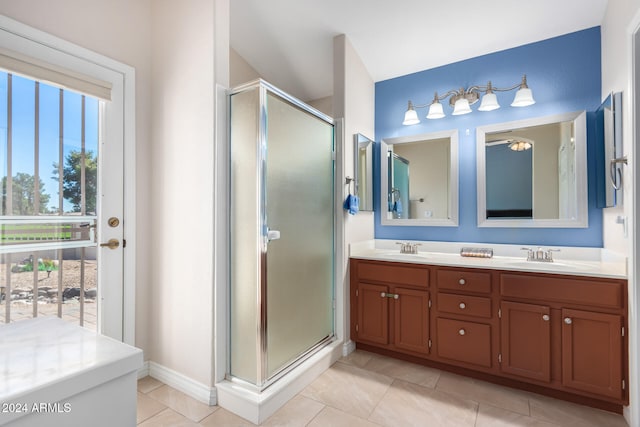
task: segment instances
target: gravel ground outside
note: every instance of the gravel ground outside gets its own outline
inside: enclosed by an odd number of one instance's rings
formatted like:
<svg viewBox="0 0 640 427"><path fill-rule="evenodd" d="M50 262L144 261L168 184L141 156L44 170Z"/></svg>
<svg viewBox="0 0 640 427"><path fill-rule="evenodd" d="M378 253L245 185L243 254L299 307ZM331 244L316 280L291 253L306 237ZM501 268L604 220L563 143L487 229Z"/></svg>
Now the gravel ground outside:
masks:
<svg viewBox="0 0 640 427"><path fill-rule="evenodd" d="M61 318L80 325L81 310L83 314L83 326L92 330L97 330L97 307L95 295L97 288L97 261L88 259L84 263L84 282L85 296L82 311L79 295L59 301L58 296L59 277L62 276L61 290L65 291L74 288L80 288L82 267L80 260L64 260L62 271L56 270L49 272L39 271L37 275L38 296L35 300L38 316L58 316L58 306L60 305L62 313ZM10 274L11 291L10 308L11 322L33 317L34 272L14 272ZM6 311L8 298L6 298L6 264L0 264L0 324L6 323Z"/></svg>

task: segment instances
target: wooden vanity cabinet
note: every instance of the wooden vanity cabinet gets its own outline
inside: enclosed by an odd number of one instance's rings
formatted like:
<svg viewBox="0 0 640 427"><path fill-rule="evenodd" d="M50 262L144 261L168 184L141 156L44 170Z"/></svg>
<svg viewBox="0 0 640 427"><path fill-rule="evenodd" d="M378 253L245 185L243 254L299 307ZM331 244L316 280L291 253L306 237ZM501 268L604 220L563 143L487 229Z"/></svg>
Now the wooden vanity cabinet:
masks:
<svg viewBox="0 0 640 427"><path fill-rule="evenodd" d="M438 267L435 274L436 278L435 285L437 292L434 308L435 326L432 351L436 360L472 369L479 369L491 372L494 366L493 335L495 328L491 294L492 290L492 281L491 272L468 269Z"/></svg>
<svg viewBox="0 0 640 427"><path fill-rule="evenodd" d="M414 266L395 263L386 263L359 261L351 261L352 284L351 299L352 313L357 313L357 321L351 324L351 334L355 341L374 345L394 351L399 351L414 355L427 355L429 351L430 302L429 283L429 269L423 266Z"/></svg>
<svg viewBox="0 0 640 427"><path fill-rule="evenodd" d="M624 380L625 352L626 347L624 327L626 315L626 281L609 279L567 277L530 274L502 273L500 277L501 287L501 372L548 383L562 389L581 392L618 401L624 401L626 394ZM558 336L554 341L552 330Z"/></svg>
<svg viewBox="0 0 640 427"><path fill-rule="evenodd" d="M627 318L626 280L528 272L515 272L355 259L351 260L351 338L371 351L379 349L384 353L433 366L559 397L611 410L619 410L623 404L628 404L627 377L627 339L624 332Z"/></svg>

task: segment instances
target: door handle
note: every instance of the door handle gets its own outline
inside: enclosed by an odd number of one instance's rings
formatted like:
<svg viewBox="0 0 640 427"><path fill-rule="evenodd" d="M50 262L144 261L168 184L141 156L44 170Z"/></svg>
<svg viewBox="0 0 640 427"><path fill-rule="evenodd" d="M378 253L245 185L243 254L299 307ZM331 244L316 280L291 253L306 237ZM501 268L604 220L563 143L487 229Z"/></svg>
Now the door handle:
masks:
<svg viewBox="0 0 640 427"><path fill-rule="evenodd" d="M119 247L121 245L120 244L119 240L112 238L106 243L102 243L98 246L102 247L106 247L112 250L113 250Z"/></svg>
<svg viewBox="0 0 640 427"><path fill-rule="evenodd" d="M268 230L267 233L267 240L269 241L276 240L280 239L280 231L278 230Z"/></svg>

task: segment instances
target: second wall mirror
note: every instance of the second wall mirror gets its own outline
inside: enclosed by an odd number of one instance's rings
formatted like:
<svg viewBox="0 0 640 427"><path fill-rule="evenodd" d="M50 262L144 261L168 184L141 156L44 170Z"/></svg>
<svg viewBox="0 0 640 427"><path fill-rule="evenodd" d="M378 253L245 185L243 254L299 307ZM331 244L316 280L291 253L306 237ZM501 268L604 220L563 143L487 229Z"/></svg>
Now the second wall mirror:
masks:
<svg viewBox="0 0 640 427"><path fill-rule="evenodd" d="M381 181L381 221L383 225L426 226L458 226L458 130L448 130L439 132L410 136L385 139L381 141L380 171Z"/></svg>
<svg viewBox="0 0 640 427"><path fill-rule="evenodd" d="M539 227L580 228L588 227L586 132L586 112L575 112L564 114L477 127L477 214L479 227Z"/></svg>

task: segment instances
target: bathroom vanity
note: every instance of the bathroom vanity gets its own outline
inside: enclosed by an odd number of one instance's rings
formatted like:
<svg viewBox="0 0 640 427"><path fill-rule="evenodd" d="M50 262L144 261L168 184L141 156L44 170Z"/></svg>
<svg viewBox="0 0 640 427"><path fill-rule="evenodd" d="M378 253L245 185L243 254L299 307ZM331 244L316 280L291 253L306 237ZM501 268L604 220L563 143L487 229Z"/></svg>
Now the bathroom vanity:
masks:
<svg viewBox="0 0 640 427"><path fill-rule="evenodd" d="M500 256L490 259L464 258L454 253L422 252L414 255L379 249L352 250L350 262L351 337L359 348L515 387L618 412L628 402L627 375L627 282L624 269L618 264L599 261L559 261L555 263L528 262L523 258Z"/></svg>

